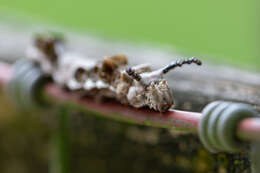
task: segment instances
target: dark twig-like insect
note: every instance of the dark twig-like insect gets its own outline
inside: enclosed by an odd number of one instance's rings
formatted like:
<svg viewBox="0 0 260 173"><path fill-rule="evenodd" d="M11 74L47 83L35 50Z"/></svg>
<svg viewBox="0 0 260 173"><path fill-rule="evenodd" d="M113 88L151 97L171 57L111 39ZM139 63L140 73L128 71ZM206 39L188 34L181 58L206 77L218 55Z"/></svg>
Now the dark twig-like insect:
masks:
<svg viewBox="0 0 260 173"><path fill-rule="evenodd" d="M27 56L34 61L39 64L43 71L48 74L51 75L56 83L67 88L72 91L86 95L93 96L99 99L104 98L111 98L115 99L123 104L130 105L137 108L144 107L148 107L157 111L164 112L166 111L174 104L172 92L168 85L167 81L164 79L164 75L175 68L180 67L185 64L193 64L202 65L201 61L193 57L186 60L182 60L176 61L158 70L152 71L150 66L146 64L143 64L131 67L127 67L127 59L125 55L119 54L104 57L100 62L65 50L62 39L47 35L48 36L38 35L35 39L33 45L28 49Z"/></svg>

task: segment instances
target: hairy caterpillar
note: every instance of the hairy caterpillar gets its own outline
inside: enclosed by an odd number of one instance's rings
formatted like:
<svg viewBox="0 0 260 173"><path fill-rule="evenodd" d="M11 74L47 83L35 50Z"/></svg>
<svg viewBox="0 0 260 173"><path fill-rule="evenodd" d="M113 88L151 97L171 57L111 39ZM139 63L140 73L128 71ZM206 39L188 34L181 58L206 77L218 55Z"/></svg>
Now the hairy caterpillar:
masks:
<svg viewBox="0 0 260 173"><path fill-rule="evenodd" d="M32 45L27 49L27 57L31 59L37 63L45 73L51 75L56 83L67 88L72 91L79 92L85 95L93 96L97 98L110 98L115 99L123 104L130 105L137 108L144 107L148 107L157 111L164 112L166 111L174 104L172 92L168 85L167 81L164 79L164 75L174 68L179 67L185 64L189 64L194 63L201 66L201 61L193 57L186 60L180 60L172 63L158 70L152 71L150 66L146 64L143 64L131 67L127 66L128 62L126 56L122 54L118 54L111 56L106 56L100 61L96 61L90 58L84 57L84 56L66 51L63 40L58 37L50 35L37 35L34 40Z"/></svg>

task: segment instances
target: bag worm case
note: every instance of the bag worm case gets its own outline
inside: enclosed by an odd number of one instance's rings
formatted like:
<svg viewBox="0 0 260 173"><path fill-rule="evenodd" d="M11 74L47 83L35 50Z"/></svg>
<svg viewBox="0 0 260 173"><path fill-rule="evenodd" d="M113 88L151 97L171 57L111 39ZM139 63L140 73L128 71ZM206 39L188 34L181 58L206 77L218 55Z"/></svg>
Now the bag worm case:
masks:
<svg viewBox="0 0 260 173"><path fill-rule="evenodd" d="M126 56L122 54L118 54L111 56L106 56L100 61L96 61L92 59L66 50L64 45L64 41L58 37L47 35L37 35L33 41L33 44L27 49L27 57L36 62L45 73L51 75L55 83L67 88L71 91L78 92L83 95L91 96L100 99L108 98L115 99L123 104L130 105L137 108L144 107L148 107L157 111L164 112L174 105L172 91L169 87L167 82L163 76L176 67L181 67L182 65L194 63L201 66L201 61L193 57L186 60L182 60L176 61L158 70L152 71L150 66L146 64L137 65L129 68Z"/></svg>

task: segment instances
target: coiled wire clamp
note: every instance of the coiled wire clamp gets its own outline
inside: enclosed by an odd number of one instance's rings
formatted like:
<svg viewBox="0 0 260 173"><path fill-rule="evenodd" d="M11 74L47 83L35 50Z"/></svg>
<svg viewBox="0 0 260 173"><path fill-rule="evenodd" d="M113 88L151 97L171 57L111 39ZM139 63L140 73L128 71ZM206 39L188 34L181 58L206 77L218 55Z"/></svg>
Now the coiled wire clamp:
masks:
<svg viewBox="0 0 260 173"><path fill-rule="evenodd" d="M255 117L259 114L250 106L245 104L221 101L217 101L212 103L211 103L204 108L202 112L203 116L199 124L199 136L201 141L208 150L214 153L221 152L228 152L232 153L242 151L245 147L242 141L239 141L236 137L236 129L238 124L242 119L250 117Z"/></svg>
<svg viewBox="0 0 260 173"><path fill-rule="evenodd" d="M9 94L11 98L10 99L20 108L24 109L28 109L44 104L39 96L41 92L41 88L43 85L51 80L49 76L48 76L42 72L38 65L31 61L29 60L23 59L18 61L13 65L13 76L11 80L8 84L7 87L7 91Z"/></svg>
<svg viewBox="0 0 260 173"><path fill-rule="evenodd" d="M242 119L250 117L255 117L259 116L257 112L250 106L245 104L221 101L217 101L211 103L204 108L202 112L203 116L199 123L199 137L204 146L210 151L214 153L223 152L227 152L231 153L240 152L246 149L247 145L242 141L239 140L236 136L236 132L237 126ZM260 142L254 142L251 146L251 150L252 172L255 173L260 173Z"/></svg>

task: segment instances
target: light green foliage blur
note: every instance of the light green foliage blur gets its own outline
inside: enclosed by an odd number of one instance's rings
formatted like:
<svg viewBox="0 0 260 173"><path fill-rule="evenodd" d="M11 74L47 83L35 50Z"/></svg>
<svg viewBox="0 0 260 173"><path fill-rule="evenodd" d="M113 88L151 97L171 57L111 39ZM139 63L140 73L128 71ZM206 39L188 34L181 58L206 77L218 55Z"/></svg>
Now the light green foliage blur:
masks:
<svg viewBox="0 0 260 173"><path fill-rule="evenodd" d="M260 65L260 58L258 58L257 36L258 28L257 21L258 21L256 0L220 0L216 1L206 0L163 0L159 1L149 0L78 0L71 1L61 0L0 0L0 6L13 12L26 14L34 19L39 19L46 22L85 31L105 37L118 38L123 40L140 41L144 41L156 43L168 44L181 51L191 55L206 57L214 62L225 63L255 69Z"/></svg>

